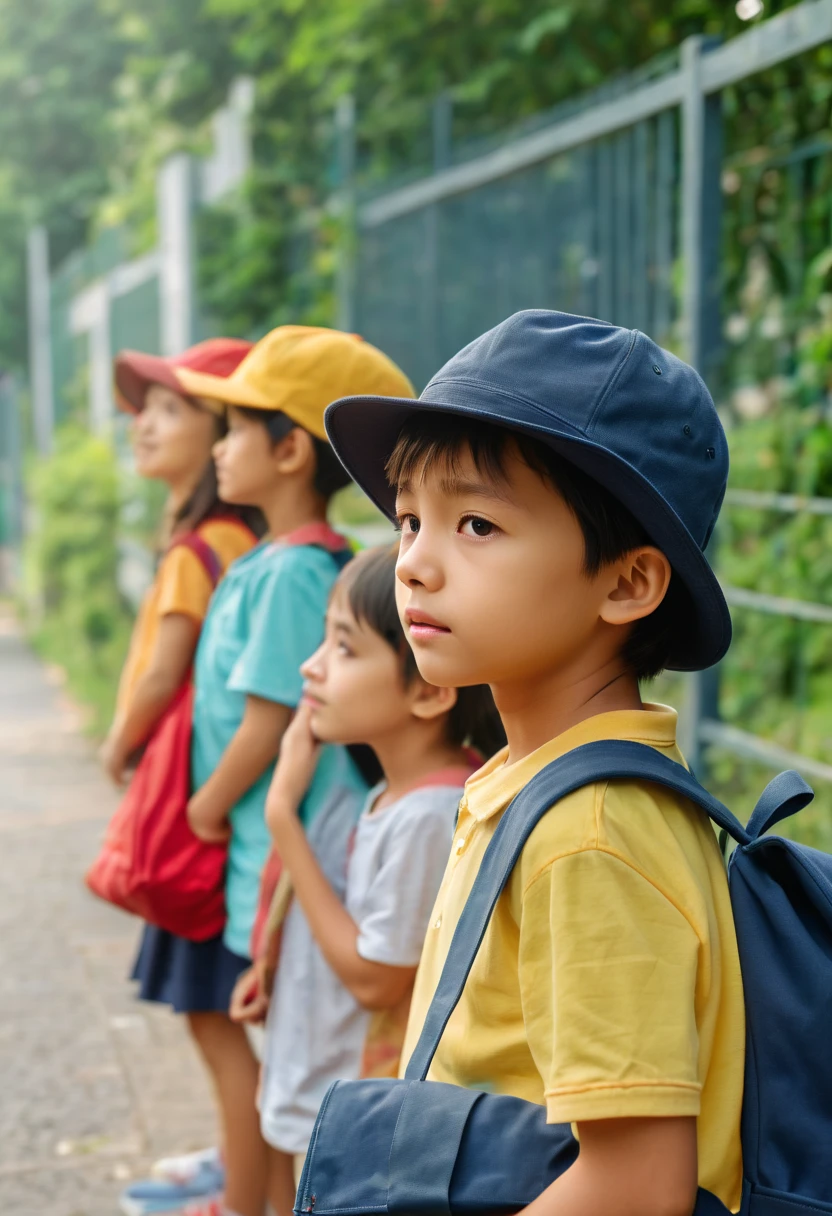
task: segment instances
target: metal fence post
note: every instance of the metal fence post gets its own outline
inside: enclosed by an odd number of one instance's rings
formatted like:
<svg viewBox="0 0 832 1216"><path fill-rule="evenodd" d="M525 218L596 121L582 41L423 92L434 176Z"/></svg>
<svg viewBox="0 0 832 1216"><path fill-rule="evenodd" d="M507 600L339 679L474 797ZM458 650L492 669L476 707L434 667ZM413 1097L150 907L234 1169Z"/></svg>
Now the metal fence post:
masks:
<svg viewBox="0 0 832 1216"><path fill-rule="evenodd" d="M30 230L27 237L27 258L30 386L36 450L42 456L48 455L52 447L54 424L54 407L51 330L51 310L48 237L45 227L37 226Z"/></svg>
<svg viewBox="0 0 832 1216"><path fill-rule="evenodd" d="M440 327L441 297L440 246L440 205L435 203L425 209L425 273L424 286L425 350L432 370L436 370L442 362ZM451 94L444 89L434 99L431 111L431 123L433 166L434 173L438 173L449 166L451 158L452 120L453 113Z"/></svg>
<svg viewBox="0 0 832 1216"><path fill-rule="evenodd" d="M435 97L432 108L432 140L434 172L439 172L451 164L452 139L453 103L451 93L447 90L443 90Z"/></svg>
<svg viewBox="0 0 832 1216"><path fill-rule="evenodd" d="M23 526L22 445L21 441L19 384L13 375L0 373L0 593L14 592L19 583L19 565Z"/></svg>
<svg viewBox="0 0 832 1216"><path fill-rule="evenodd" d="M686 358L707 379L714 377L721 340L719 264L721 189L721 93L705 95L702 78L702 56L713 43L696 35L683 43L681 60L685 81L682 109L681 233L684 270L681 315ZM686 706L684 751L693 769L703 776L706 763L701 727L704 720L716 720L719 715L719 670L713 668L690 676ZM708 555L713 561L714 545L712 541Z"/></svg>
<svg viewBox="0 0 832 1216"><path fill-rule="evenodd" d="M193 228L194 194L194 169L192 158L183 152L167 158L157 175L157 199L160 263L159 273L160 347L164 355L175 355L190 346L194 339L196 311L195 302L195 246Z"/></svg>
<svg viewBox="0 0 832 1216"><path fill-rule="evenodd" d="M351 93L339 97L335 113L337 175L338 173L337 198L340 233L336 275L336 327L342 331L353 332L358 326L356 292L355 172L356 162L356 116L355 99Z"/></svg>

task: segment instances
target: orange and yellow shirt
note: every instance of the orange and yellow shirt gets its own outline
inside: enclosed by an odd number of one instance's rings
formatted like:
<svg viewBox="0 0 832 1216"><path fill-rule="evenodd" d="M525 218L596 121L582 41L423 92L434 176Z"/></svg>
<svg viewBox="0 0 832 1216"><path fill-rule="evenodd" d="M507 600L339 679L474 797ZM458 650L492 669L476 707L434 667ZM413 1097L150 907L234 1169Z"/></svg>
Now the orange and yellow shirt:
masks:
<svg viewBox="0 0 832 1216"><path fill-rule="evenodd" d="M135 622L127 659L120 679L117 706L119 715L126 712L138 681L148 668L154 651L161 619L170 614L189 615L201 624L204 619L213 590L210 577L198 557L184 545L172 547L163 557L152 584L145 596ZM220 562L223 573L232 562L251 549L256 540L242 525L227 520L218 519L205 521L195 531L215 552Z"/></svg>

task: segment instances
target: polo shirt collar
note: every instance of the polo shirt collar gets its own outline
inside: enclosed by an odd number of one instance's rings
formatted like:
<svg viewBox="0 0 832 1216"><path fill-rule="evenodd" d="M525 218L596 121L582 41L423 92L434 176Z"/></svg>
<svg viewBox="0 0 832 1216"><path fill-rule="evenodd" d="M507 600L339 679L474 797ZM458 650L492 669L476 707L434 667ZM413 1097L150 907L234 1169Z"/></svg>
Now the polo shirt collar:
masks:
<svg viewBox="0 0 832 1216"><path fill-rule="evenodd" d="M521 760L510 765L506 765L507 747L500 751L466 782L464 795L460 809L479 821L484 821L503 811L508 804L543 767L575 748L591 742L612 739L628 740L668 749L674 748L676 743L677 712L673 709L659 704L645 703L643 710L621 710L596 715L572 727Z"/></svg>

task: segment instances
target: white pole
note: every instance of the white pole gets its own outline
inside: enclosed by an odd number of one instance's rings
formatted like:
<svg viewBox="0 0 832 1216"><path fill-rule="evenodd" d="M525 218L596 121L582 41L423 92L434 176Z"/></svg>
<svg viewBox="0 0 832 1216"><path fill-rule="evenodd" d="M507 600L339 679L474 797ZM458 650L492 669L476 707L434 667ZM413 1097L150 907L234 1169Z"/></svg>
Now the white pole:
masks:
<svg viewBox="0 0 832 1216"><path fill-rule="evenodd" d="M157 180L157 202L160 262L159 284L160 298L160 336L162 353L166 355L178 354L192 344L195 314L192 218L193 173L191 159L187 154L181 153L168 158L161 167Z"/></svg>
<svg viewBox="0 0 832 1216"><path fill-rule="evenodd" d="M48 238L45 227L37 226L28 231L27 242L28 312L29 332L29 368L36 448L41 455L48 455L52 448L54 417Z"/></svg>

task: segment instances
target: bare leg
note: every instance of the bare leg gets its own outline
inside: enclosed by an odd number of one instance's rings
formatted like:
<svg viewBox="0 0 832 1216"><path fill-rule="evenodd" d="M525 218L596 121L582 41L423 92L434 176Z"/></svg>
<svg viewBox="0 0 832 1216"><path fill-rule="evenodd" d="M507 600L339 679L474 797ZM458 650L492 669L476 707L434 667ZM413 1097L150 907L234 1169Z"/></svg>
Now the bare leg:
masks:
<svg viewBox="0 0 832 1216"><path fill-rule="evenodd" d="M244 1029L219 1012L188 1014L189 1027L211 1075L220 1109L226 1172L225 1205L241 1216L264 1216L267 1172L267 1147L261 1135L256 1100L259 1066L250 1046Z"/></svg>
<svg viewBox="0 0 832 1216"><path fill-rule="evenodd" d="M268 1153L269 1160L268 1173L268 1196L269 1202L276 1216L292 1216L296 1192L294 1173L294 1159L292 1154L288 1154L269 1146Z"/></svg>

